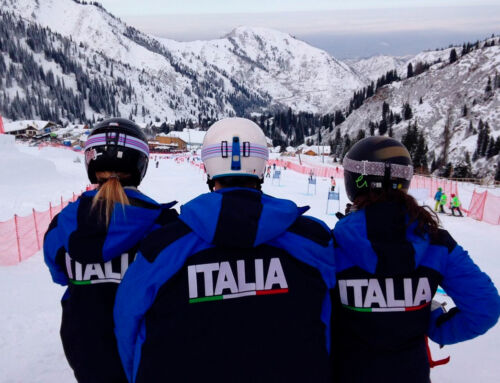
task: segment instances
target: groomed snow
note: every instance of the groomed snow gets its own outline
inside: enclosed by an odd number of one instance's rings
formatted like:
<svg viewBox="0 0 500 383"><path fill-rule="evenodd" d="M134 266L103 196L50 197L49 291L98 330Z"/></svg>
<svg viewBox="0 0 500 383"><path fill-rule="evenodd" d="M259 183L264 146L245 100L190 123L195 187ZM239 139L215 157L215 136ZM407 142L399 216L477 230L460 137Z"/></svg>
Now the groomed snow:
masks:
<svg viewBox="0 0 500 383"><path fill-rule="evenodd" d="M60 299L65 288L53 284L40 252L18 266L0 268L0 382L74 382L71 371L65 359L59 338L60 314ZM16 145L10 152L0 151L0 179L4 180L8 171L9 177L0 187L0 219L6 219L15 212L20 214L29 213L32 207L47 207L50 200L83 188L88 183L83 164L73 162L79 155L68 150L52 148L42 150ZM451 362L432 371L432 383L480 382L485 383L498 382L500 375L500 326L498 325L486 335L474 340L439 350L436 346L432 346L435 359L451 354ZM199 169L186 164L177 164L171 160L160 160L159 168L151 166L141 187L142 191L161 202L179 200L177 207L201 193L207 192L204 175ZM495 284L500 287L500 259L497 252L500 247L499 227L468 219L443 216L443 225L470 254L477 264L490 275ZM311 205L311 210L307 213L325 220L331 228L336 222L334 215L325 213L329 179L318 179L316 195L307 194L307 176L285 170L280 185L267 178L263 188L265 192L274 196L293 199L298 205ZM23 157L25 162L24 171L12 172L9 168ZM343 181L338 179L337 185L341 193L341 207L346 203ZM4 203L5 199L15 201L14 206ZM8 166L4 166L7 156L14 156L7 162ZM36 164L42 164L35 170L29 170ZM333 202L331 210L337 210ZM436 297L445 300L443 296Z"/></svg>

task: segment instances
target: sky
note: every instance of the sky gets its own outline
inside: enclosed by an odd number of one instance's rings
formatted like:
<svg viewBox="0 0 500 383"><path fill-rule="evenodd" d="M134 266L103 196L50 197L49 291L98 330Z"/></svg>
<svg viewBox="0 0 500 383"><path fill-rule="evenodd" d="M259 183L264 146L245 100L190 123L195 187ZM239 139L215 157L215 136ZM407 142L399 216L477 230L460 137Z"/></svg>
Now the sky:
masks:
<svg viewBox="0 0 500 383"><path fill-rule="evenodd" d="M126 22L144 32L158 36L183 41L215 39L222 37L238 26L255 26L276 29L290 34L330 53L340 59L367 57L379 54L401 55L414 54L426 49L433 49L484 38L500 32L500 0L482 0L278 0L253 0L249 1L223 0L186 0L182 1L162 0L98 0L106 9Z"/></svg>

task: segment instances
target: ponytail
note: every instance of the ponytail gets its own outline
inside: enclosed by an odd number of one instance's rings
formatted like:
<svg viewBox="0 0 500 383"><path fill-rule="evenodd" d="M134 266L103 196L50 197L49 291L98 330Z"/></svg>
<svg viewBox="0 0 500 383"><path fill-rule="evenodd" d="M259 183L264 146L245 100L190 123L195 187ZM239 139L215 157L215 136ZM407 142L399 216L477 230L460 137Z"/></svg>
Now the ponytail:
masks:
<svg viewBox="0 0 500 383"><path fill-rule="evenodd" d="M440 224L438 216L432 209L427 206L420 206L412 196L402 191L389 189L381 191L372 190L368 193L362 194L355 199L354 204L358 210L379 202L395 202L404 208L409 219L408 222L408 226L409 226L416 222L415 234L422 236L427 233L432 238L436 238Z"/></svg>
<svg viewBox="0 0 500 383"><path fill-rule="evenodd" d="M105 223L108 227L115 203L119 203L122 205L129 205L130 203L126 194L120 182L120 179L125 179L130 177L130 175L123 173L118 173L106 171L101 172L96 172L96 177L100 185L98 192L94 197L92 203L92 209L95 209L98 205L102 216L104 212Z"/></svg>

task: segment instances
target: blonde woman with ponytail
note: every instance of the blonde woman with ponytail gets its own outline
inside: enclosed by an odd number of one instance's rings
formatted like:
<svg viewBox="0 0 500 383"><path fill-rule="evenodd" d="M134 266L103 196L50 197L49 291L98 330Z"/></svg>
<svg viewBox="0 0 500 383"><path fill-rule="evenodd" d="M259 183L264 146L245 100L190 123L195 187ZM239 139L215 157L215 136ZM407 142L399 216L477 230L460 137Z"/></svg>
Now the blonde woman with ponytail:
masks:
<svg viewBox="0 0 500 383"><path fill-rule="evenodd" d="M75 202L68 205L52 220L44 240L44 258L55 283L68 286L62 300L61 338L66 357L79 383L127 383L121 363L114 334L113 309L117 289L130 263L134 261L139 242L148 234L176 217L177 213L171 207L174 203L162 205L143 194L137 189L146 172L149 158L149 152L146 137L139 127L131 121L119 118L113 118L98 123L89 135L85 148L85 164L90 181L98 186L97 190L86 192Z"/></svg>

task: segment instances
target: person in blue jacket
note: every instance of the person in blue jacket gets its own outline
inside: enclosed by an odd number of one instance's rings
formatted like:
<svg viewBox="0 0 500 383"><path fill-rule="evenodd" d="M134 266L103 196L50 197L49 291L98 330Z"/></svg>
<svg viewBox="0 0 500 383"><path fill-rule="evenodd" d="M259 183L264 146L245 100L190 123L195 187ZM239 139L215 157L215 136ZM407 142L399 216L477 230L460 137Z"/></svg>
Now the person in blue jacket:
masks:
<svg viewBox="0 0 500 383"><path fill-rule="evenodd" d="M430 383L430 367L426 347L426 336L440 345L452 344L473 338L484 333L496 323L500 314L500 297L490 278L477 267L463 248L457 244L448 232L440 228L437 216L430 208L420 206L407 192L413 172L410 154L401 143L391 138L381 136L365 138L354 145L343 160L346 192L353 205L349 214L337 222L334 231L337 286L333 295L332 349L333 381L337 383L369 382L374 383ZM441 308L431 311L431 303L439 284L457 305L445 314Z"/></svg>
<svg viewBox="0 0 500 383"><path fill-rule="evenodd" d="M85 161L90 182L100 185L98 190L83 193L77 201L68 205L52 220L44 239L44 258L55 283L68 286L62 300L62 320L60 333L65 353L79 383L118 383L127 382L118 353L113 328L113 307L117 288L129 266L134 260L139 241L147 234L175 217L177 213L169 208L172 204L162 206L136 189L146 172L149 155L147 140L139 127L129 120L114 118L99 122L89 135L85 148Z"/></svg>
<svg viewBox="0 0 500 383"><path fill-rule="evenodd" d="M207 131L202 148L202 159L205 166L211 193L201 195L183 206L177 220L154 232L143 241L136 260L129 270L118 290L114 314L119 351L129 382L263 382L330 382L329 335L331 304L330 291L335 285L332 236L324 222L303 215L307 208L298 208L292 201L274 198L260 192L268 157L266 138L259 126L247 119L229 118L217 122Z"/></svg>
<svg viewBox="0 0 500 383"><path fill-rule="evenodd" d="M441 197L443 193L442 194L442 189L443 188L439 187L435 194L434 198L435 202L435 204L434 211L438 212L438 208L442 205L440 203L441 201ZM441 212L444 212L441 206Z"/></svg>

